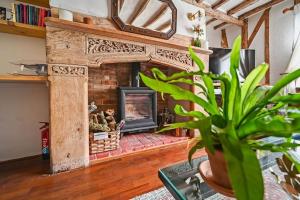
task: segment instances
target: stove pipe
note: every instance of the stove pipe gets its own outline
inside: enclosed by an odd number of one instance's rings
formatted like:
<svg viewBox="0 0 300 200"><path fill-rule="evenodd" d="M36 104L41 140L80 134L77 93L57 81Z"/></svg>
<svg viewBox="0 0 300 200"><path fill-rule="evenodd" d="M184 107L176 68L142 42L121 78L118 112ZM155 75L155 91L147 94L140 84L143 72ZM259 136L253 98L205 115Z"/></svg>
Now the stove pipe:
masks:
<svg viewBox="0 0 300 200"><path fill-rule="evenodd" d="M132 76L131 85L133 87L140 87L140 80L139 73L141 68L140 63L136 62L134 63L133 63L132 67L132 71L131 78Z"/></svg>

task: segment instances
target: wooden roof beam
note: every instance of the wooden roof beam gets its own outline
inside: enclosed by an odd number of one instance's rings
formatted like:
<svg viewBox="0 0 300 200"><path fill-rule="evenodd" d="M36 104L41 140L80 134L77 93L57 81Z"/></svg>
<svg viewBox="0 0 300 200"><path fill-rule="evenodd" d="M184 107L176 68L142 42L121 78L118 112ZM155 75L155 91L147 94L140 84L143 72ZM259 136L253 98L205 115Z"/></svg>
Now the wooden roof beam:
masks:
<svg viewBox="0 0 300 200"><path fill-rule="evenodd" d="M213 10L214 8L214 10L220 7L229 1L230 0L220 0L218 1L211 6Z"/></svg>
<svg viewBox="0 0 300 200"><path fill-rule="evenodd" d="M256 0L244 0L244 1L235 6L229 10L228 10L227 14L230 15L232 15L240 11L256 2Z"/></svg>
<svg viewBox="0 0 300 200"><path fill-rule="evenodd" d="M149 4L150 0L145 0L141 3L140 4L131 17L128 23L129 24L131 24L132 25L139 15L144 11L148 4Z"/></svg>
<svg viewBox="0 0 300 200"><path fill-rule="evenodd" d="M285 0L273 0L269 2L255 8L243 14L238 17L239 20L243 20L264 10L267 9L271 8L271 7L281 3ZM215 30L224 26L225 25L229 23L221 23L221 24L214 26L214 28Z"/></svg>
<svg viewBox="0 0 300 200"><path fill-rule="evenodd" d="M217 10L212 9L212 7L206 4L202 3L197 3L196 1L192 0L182 0L188 3L196 6L205 10L206 15L228 23L233 24L240 26L243 26L244 24L244 22L243 21L231 16L227 15L227 14Z"/></svg>
<svg viewBox="0 0 300 200"><path fill-rule="evenodd" d="M231 15L236 13L247 7L252 4L256 2L256 0L244 0L244 1L230 9L230 10L227 11L227 15ZM207 25L208 25L213 22L217 20L215 19L210 19L212 20L208 20L206 24Z"/></svg>
<svg viewBox="0 0 300 200"><path fill-rule="evenodd" d="M211 19L206 22L206 25L208 25L218 20L214 18Z"/></svg>
<svg viewBox="0 0 300 200"><path fill-rule="evenodd" d="M146 28L157 21L161 17L166 13L168 8L169 8L168 5L163 5L165 6L161 6L161 8L150 17L149 20L148 20L144 23L143 27Z"/></svg>
<svg viewBox="0 0 300 200"><path fill-rule="evenodd" d="M256 14L260 12L265 10L266 9L271 8L271 7L281 3L285 0L273 0L271 1L266 3L251 10L239 16L238 18L241 20L248 18L251 16Z"/></svg>
<svg viewBox="0 0 300 200"><path fill-rule="evenodd" d="M154 30L158 31L162 31L168 28L168 27L171 28L172 20L170 20L162 24Z"/></svg>
<svg viewBox="0 0 300 200"><path fill-rule="evenodd" d="M228 25L228 23L224 22L219 24L215 26L214 25L214 30L218 29L226 25Z"/></svg>

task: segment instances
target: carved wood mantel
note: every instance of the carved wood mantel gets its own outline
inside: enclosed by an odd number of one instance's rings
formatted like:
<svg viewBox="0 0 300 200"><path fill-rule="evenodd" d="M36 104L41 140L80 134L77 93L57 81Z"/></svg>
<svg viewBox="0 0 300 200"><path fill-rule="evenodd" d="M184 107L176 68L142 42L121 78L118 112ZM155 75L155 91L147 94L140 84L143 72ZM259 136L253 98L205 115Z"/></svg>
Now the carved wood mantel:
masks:
<svg viewBox="0 0 300 200"><path fill-rule="evenodd" d="M124 62L147 61L152 61L185 70L188 68L193 71L194 65L188 53L187 48L189 44L183 44L179 41L159 39L125 32L114 29L106 28L99 26L93 26L80 23L66 21L55 18L48 18L46 23L47 25L47 43L48 63L59 63L76 64L83 64L90 67L98 67L104 63L117 63ZM206 62L211 51L200 48L193 47L194 51ZM77 57L73 57L76 50ZM65 58L61 59L62 53Z"/></svg>
<svg viewBox="0 0 300 200"><path fill-rule="evenodd" d="M49 80L50 84L50 137L51 168L54 173L68 170L89 165L88 140L88 115L87 111L88 99L88 67L101 67L101 64L106 63L138 62L149 61L177 68L183 70L193 71L197 69L189 55L187 50L187 46L173 39L166 40L133 34L112 29L61 20L54 18L48 18L46 24L46 44ZM195 52L201 57L204 62L208 63L208 57L211 51L199 48L194 48Z"/></svg>

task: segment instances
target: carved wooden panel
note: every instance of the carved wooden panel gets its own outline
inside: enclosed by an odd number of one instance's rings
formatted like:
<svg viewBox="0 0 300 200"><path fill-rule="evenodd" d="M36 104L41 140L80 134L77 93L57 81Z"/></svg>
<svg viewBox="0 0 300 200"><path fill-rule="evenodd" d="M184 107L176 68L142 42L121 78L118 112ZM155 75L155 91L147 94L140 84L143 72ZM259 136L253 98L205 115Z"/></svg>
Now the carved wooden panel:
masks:
<svg viewBox="0 0 300 200"><path fill-rule="evenodd" d="M172 49L156 46L154 51L151 56L152 60L156 61L154 62L159 62L169 66L172 66L176 68L188 71L193 71L194 69L193 62L187 51L174 50Z"/></svg>
<svg viewBox="0 0 300 200"><path fill-rule="evenodd" d="M88 65L91 67L98 67L104 63L112 63L133 62L141 62L149 60L149 52L150 50L149 45L123 40L112 38L103 37L87 36L86 41L86 47L85 51L88 58Z"/></svg>
<svg viewBox="0 0 300 200"><path fill-rule="evenodd" d="M139 45L126 42L120 42L113 40L109 40L97 38L87 38L87 53L90 54L109 53L117 53L136 54L145 54L146 52L146 47L143 45Z"/></svg>
<svg viewBox="0 0 300 200"><path fill-rule="evenodd" d="M171 61L179 62L186 65L192 66L193 64L193 62L191 58L187 53L183 53L176 51L169 50L161 48L156 48L156 52L155 53L156 55L161 57L165 59L169 59Z"/></svg>
<svg viewBox="0 0 300 200"><path fill-rule="evenodd" d="M88 73L88 71L87 67L80 66L74 65L56 64L52 65L50 65L49 70L49 75L53 75L68 76L83 76L87 77Z"/></svg>

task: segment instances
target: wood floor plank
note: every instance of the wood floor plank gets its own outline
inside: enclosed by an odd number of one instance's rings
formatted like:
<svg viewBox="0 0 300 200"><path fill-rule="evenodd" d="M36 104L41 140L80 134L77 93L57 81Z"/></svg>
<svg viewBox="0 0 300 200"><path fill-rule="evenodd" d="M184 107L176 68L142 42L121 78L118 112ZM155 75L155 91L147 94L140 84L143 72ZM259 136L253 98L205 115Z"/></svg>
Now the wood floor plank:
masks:
<svg viewBox="0 0 300 200"><path fill-rule="evenodd" d="M108 199L112 200L117 199L129 199L133 197L150 191L158 188L163 185L157 175L158 169L182 161L187 160L187 143L173 144L165 148L152 149L151 151L146 151L139 154L134 154L119 158L102 162L83 169L76 170L69 172L49 176L47 173L49 162L36 158L8 163L0 164L0 200L36 199L43 200L78 199L82 200L97 199ZM197 156L203 155L205 151L200 151Z"/></svg>

